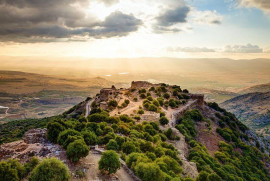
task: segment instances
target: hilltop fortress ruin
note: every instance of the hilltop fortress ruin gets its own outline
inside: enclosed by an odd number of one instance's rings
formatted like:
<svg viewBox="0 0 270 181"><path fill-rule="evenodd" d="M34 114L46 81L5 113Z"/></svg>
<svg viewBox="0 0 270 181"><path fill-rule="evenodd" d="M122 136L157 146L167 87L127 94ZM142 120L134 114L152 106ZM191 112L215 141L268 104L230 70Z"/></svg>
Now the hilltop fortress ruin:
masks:
<svg viewBox="0 0 270 181"><path fill-rule="evenodd" d="M176 95L176 97L172 95L173 90L178 89L182 95L188 98L187 100L183 100L184 104L179 105L179 107L175 108L169 108L171 107L163 108L162 106L161 110L170 116L174 116L178 117L184 112L191 109L198 107L202 107L204 104L204 95L200 94L192 94L181 90L180 86L172 85L161 83L155 84L145 81L132 81L130 88L125 88L127 89L122 88L118 89L114 86L110 88L105 88L101 89L99 94L95 98L95 103L98 104L100 109L104 110L108 110L111 108L108 104L111 100L115 100L118 105L115 109L110 111L110 115L113 116L113 115L126 114L130 116L135 115L137 111L143 107L143 103L145 99L140 98L140 90L146 90L148 95L154 99L158 98L155 91L149 91L150 89L157 90L161 88L159 87L164 87L168 89L168 93L172 97L164 101L168 102L171 98L181 101ZM159 112L148 111L146 110L144 114L140 115L142 120L150 120L155 121L159 120L160 116ZM129 105L123 104L125 100L128 100ZM126 105L122 107L121 105Z"/></svg>

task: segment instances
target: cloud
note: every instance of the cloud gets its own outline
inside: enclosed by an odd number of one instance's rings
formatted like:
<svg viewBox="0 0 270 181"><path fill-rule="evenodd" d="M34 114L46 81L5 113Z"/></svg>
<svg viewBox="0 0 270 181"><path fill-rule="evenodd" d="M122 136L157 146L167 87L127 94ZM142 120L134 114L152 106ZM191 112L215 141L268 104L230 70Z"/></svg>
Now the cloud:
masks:
<svg viewBox="0 0 270 181"><path fill-rule="evenodd" d="M169 48L168 51L177 52L184 52L195 53L210 52L217 52L213 49L204 47L199 48L201 47L179 47L175 48Z"/></svg>
<svg viewBox="0 0 270 181"><path fill-rule="evenodd" d="M263 51L264 50L257 45L248 44L246 45L235 45L231 46L229 45L224 48L224 52L233 53L262 53Z"/></svg>
<svg viewBox="0 0 270 181"><path fill-rule="evenodd" d="M194 9L191 13L192 19L195 23L202 24L214 24L218 25L222 23L222 19L223 19L222 15L219 14L215 11L201 11Z"/></svg>
<svg viewBox="0 0 270 181"><path fill-rule="evenodd" d="M179 4L179 5L172 9L167 9L159 15L156 19L156 23L154 26L155 31L159 33L168 32L178 32L182 30L175 25L177 25L181 23L186 23L188 14L190 11L190 7L182 3Z"/></svg>
<svg viewBox="0 0 270 181"><path fill-rule="evenodd" d="M86 14L85 13L82 7L89 6L88 0L48 0L44 1L36 0L0 0L0 41L25 42L55 41L70 40L86 40L90 38L102 38L118 36L118 37L125 36L132 32L137 31L142 23L142 21L138 19L131 14L125 14L119 11L113 12L103 21L98 20L93 16Z"/></svg>
<svg viewBox="0 0 270 181"><path fill-rule="evenodd" d="M119 0L99 0L97 1L102 1L106 6L110 6L119 2Z"/></svg>
<svg viewBox="0 0 270 181"><path fill-rule="evenodd" d="M238 4L242 6L251 7L255 7L263 10L267 12L270 12L270 1L268 0L237 0Z"/></svg>

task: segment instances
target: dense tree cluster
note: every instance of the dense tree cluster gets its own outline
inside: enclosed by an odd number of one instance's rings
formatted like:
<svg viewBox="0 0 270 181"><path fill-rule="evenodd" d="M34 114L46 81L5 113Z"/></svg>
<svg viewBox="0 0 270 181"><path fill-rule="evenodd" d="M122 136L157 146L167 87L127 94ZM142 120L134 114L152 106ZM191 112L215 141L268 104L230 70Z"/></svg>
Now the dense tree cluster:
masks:
<svg viewBox="0 0 270 181"><path fill-rule="evenodd" d="M68 181L70 177L69 171L66 165L58 159L54 158L45 159L41 161L37 158L36 157L32 157L29 161L23 164L21 164L18 160L14 159L10 159L6 161L1 161L0 164L0 180L3 181L17 181L22 180L27 177L28 177L30 181Z"/></svg>

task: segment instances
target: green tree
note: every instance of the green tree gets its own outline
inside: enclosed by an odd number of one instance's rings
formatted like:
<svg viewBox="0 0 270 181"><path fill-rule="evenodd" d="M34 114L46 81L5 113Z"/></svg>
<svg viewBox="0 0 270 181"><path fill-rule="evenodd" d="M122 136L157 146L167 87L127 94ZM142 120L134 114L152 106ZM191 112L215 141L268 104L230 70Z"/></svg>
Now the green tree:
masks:
<svg viewBox="0 0 270 181"><path fill-rule="evenodd" d="M98 138L94 132L89 131L86 131L82 132L82 133L84 140L87 145L96 145L98 142Z"/></svg>
<svg viewBox="0 0 270 181"><path fill-rule="evenodd" d="M59 134L59 135L57 140L58 144L63 145L66 140L68 137L69 136L81 136L81 134L77 131L73 129L68 129L63 131Z"/></svg>
<svg viewBox="0 0 270 181"><path fill-rule="evenodd" d="M149 111L157 112L158 111L158 107L153 104L150 104L148 108Z"/></svg>
<svg viewBox="0 0 270 181"><path fill-rule="evenodd" d="M54 143L58 142L57 141L57 140L59 133L63 131L64 129L64 128L60 123L56 122L52 122L48 124L47 127L47 136L48 140L49 140Z"/></svg>
<svg viewBox="0 0 270 181"><path fill-rule="evenodd" d="M138 177L142 179L142 181L164 181L165 179L164 173L163 173L159 167L159 166L154 163L147 163L139 162L135 167L135 172Z"/></svg>
<svg viewBox="0 0 270 181"><path fill-rule="evenodd" d="M116 100L111 100L108 102L108 106L111 107L115 108L119 105L118 104Z"/></svg>
<svg viewBox="0 0 270 181"><path fill-rule="evenodd" d="M124 143L123 142L122 149L124 153L129 154L136 151L136 148L133 142L129 141Z"/></svg>
<svg viewBox="0 0 270 181"><path fill-rule="evenodd" d="M76 140L80 140L79 139L83 140L83 137L75 135L76 136L71 136L69 135L65 141L62 146L63 146L64 149L67 149L68 145Z"/></svg>
<svg viewBox="0 0 270 181"><path fill-rule="evenodd" d="M217 174L213 173L209 175L208 174L207 181L222 181L222 180Z"/></svg>
<svg viewBox="0 0 270 181"><path fill-rule="evenodd" d="M117 151L119 148L119 146L115 140L111 139L106 145L106 149L109 150L113 150Z"/></svg>
<svg viewBox="0 0 270 181"><path fill-rule="evenodd" d="M6 181L18 181L22 179L25 175L25 169L22 164L20 164L18 160L14 159L8 159L10 160L0 162L0 180Z"/></svg>
<svg viewBox="0 0 270 181"><path fill-rule="evenodd" d="M99 162L99 170L108 172L109 174L116 173L117 170L120 169L121 164L119 158L118 154L114 151L110 150L103 152L101 158Z"/></svg>
<svg viewBox="0 0 270 181"><path fill-rule="evenodd" d="M169 123L169 120L164 116L162 116L159 120L160 124L165 125Z"/></svg>
<svg viewBox="0 0 270 181"><path fill-rule="evenodd" d="M36 157L32 157L28 163L27 161L24 165L26 171L26 175L28 175L40 162L38 158Z"/></svg>
<svg viewBox="0 0 270 181"><path fill-rule="evenodd" d="M73 142L68 145L66 153L68 158L69 159L74 162L78 162L80 158L87 156L89 153L89 149L85 142L82 140L77 140Z"/></svg>
<svg viewBox="0 0 270 181"><path fill-rule="evenodd" d="M196 181L207 181L207 178L209 174L205 171L201 171L196 179Z"/></svg>
<svg viewBox="0 0 270 181"><path fill-rule="evenodd" d="M170 97L171 96L167 93L166 93L162 96L166 99L169 99Z"/></svg>
<svg viewBox="0 0 270 181"><path fill-rule="evenodd" d="M34 169L31 173L29 180L30 181L68 181L70 177L69 170L67 166L62 162L59 160L55 158L48 158L50 159L45 159L39 164Z"/></svg>

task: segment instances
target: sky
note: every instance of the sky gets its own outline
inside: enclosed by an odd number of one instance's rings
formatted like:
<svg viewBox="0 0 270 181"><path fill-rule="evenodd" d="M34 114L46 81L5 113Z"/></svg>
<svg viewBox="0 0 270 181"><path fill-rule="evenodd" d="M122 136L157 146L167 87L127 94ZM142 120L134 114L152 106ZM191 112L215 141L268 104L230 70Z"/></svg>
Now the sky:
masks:
<svg viewBox="0 0 270 181"><path fill-rule="evenodd" d="M67 57L111 58L158 57L194 58L228 58L239 59L270 58L270 0L264 0L149 0L51 0L0 0L0 56L20 56Z"/></svg>

